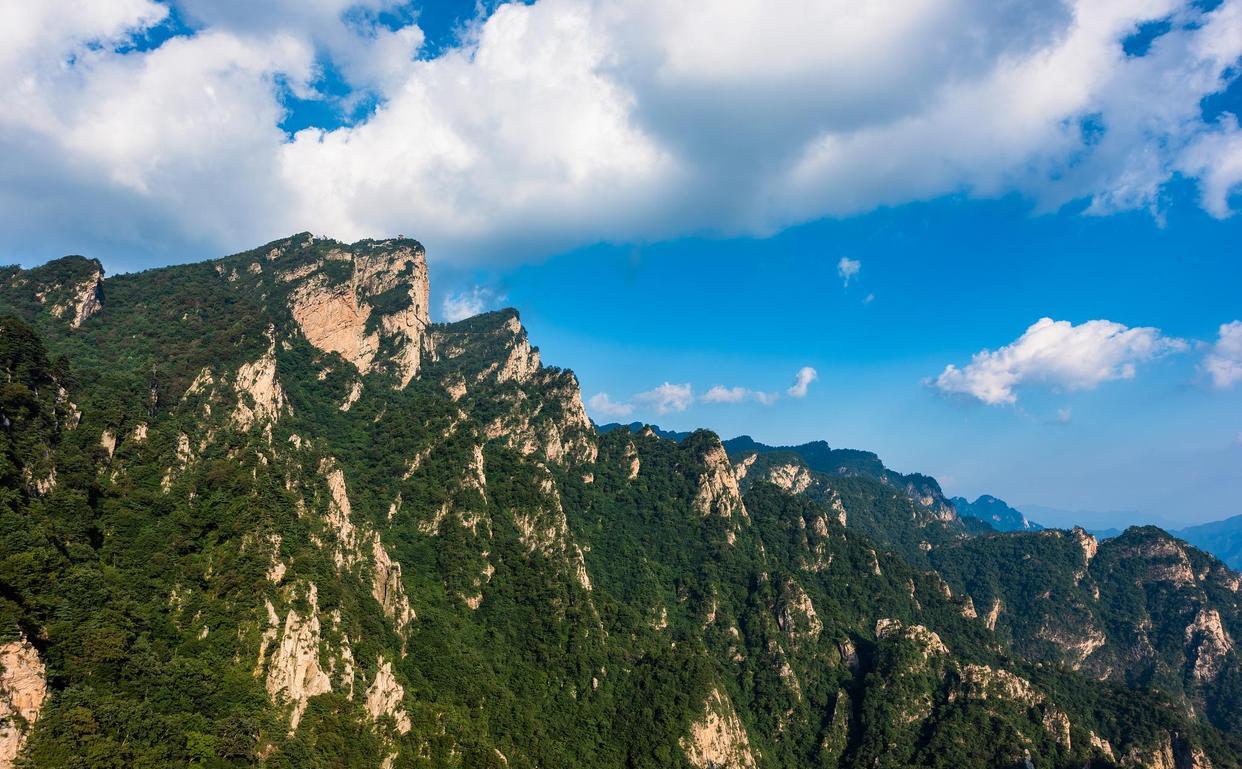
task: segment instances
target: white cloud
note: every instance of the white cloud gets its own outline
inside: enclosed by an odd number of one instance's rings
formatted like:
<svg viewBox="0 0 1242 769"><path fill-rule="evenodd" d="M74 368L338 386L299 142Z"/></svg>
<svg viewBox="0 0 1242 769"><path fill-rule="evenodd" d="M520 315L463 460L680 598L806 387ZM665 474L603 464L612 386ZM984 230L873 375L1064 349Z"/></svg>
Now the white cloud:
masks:
<svg viewBox="0 0 1242 769"><path fill-rule="evenodd" d="M1148 327L1132 328L1106 320L1091 320L1076 326L1068 322L1042 318L1027 329L1019 339L994 351L984 350L974 355L970 363L962 368L949 364L931 384L945 394L963 394L990 405L1015 403L1018 397L1015 388L1027 384L1043 384L1070 390L1090 390L1105 381L1134 378L1137 364L1164 354L1188 349L1184 341L1162 335L1158 329Z"/></svg>
<svg viewBox="0 0 1242 769"><path fill-rule="evenodd" d="M861 268L861 262L858 260L853 260L843 256L838 263L838 273L842 280L844 286L848 287L851 278L858 274Z"/></svg>
<svg viewBox="0 0 1242 769"><path fill-rule="evenodd" d="M753 395L757 402L763 405L768 406L774 404L780 397L780 393L772 392L754 391Z"/></svg>
<svg viewBox="0 0 1242 769"><path fill-rule="evenodd" d="M740 403L748 398L752 398L759 403L766 406L775 403L780 397L779 393L773 393L751 390L742 386L728 387L721 385L715 385L698 399L703 403Z"/></svg>
<svg viewBox="0 0 1242 769"><path fill-rule="evenodd" d="M1069 424L1072 420L1072 409L1069 407L1064 407L1057 410L1055 422L1062 425Z"/></svg>
<svg viewBox="0 0 1242 769"><path fill-rule="evenodd" d="M633 413L634 408L632 404L621 402L613 402L607 392L600 392L590 398L587 405L592 412L601 416L614 419L627 418Z"/></svg>
<svg viewBox="0 0 1242 769"><path fill-rule="evenodd" d="M804 366L798 371L795 378L794 384L789 387L786 392L790 397L799 399L805 397L810 384L818 379L818 375L816 369L808 366Z"/></svg>
<svg viewBox="0 0 1242 769"><path fill-rule="evenodd" d="M1242 381L1242 320L1220 325L1218 338L1202 362L1202 368L1209 376L1215 388L1226 389Z"/></svg>
<svg viewBox="0 0 1242 769"><path fill-rule="evenodd" d="M700 232L766 234L795 223L958 193L985 197L1017 192L1048 208L1086 197L1092 213L1157 208L1162 188L1177 172L1198 180L1206 210L1223 217L1242 177L1242 132L1230 117L1204 122L1200 101L1227 86L1242 50L1242 0L1226 0L1207 13L1191 0L1035 0L1026 3L944 0L875 3L715 0L692 4L642 0L546 0L502 5L472 27L462 45L432 59L418 59L424 36L416 25L390 31L373 19L396 0L184 1L177 6L201 28L146 52L122 47L131 34L160 23L168 8L150 0L0 0L0 223L13 256L71 250L215 255L306 228L344 238L410 233L426 243L432 258L512 259L601 240L636 241ZM330 100L315 92L319 55L326 55L349 82L380 105L355 125L284 135L282 92ZM1125 56L1120 42L1144 21L1168 17L1172 27L1142 56Z"/></svg>
<svg viewBox="0 0 1242 769"><path fill-rule="evenodd" d="M447 295L443 299L441 312L444 320L451 322L459 321L482 313L504 301L506 297L486 287L474 286L469 290Z"/></svg>
<svg viewBox="0 0 1242 769"><path fill-rule="evenodd" d="M706 403L737 403L745 399L749 393L748 389L740 386L728 388L722 385L715 385L708 390L700 399Z"/></svg>
<svg viewBox="0 0 1242 769"><path fill-rule="evenodd" d="M633 402L654 408L657 414L663 415L668 413L685 411L692 403L694 399L693 390L691 384L674 384L666 382L652 390L638 394L633 397Z"/></svg>

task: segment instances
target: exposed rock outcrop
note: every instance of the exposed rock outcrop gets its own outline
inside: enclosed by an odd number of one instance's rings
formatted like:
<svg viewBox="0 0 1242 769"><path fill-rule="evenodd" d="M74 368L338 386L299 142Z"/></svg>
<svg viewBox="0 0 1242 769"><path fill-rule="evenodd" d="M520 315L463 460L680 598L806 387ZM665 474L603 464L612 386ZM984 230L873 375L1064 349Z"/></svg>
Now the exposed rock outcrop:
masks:
<svg viewBox="0 0 1242 769"><path fill-rule="evenodd" d="M779 487L792 494L799 494L806 491L811 485L813 480L809 470L804 465L795 463L773 464L766 468L762 479Z"/></svg>
<svg viewBox="0 0 1242 769"><path fill-rule="evenodd" d="M1167 734L1154 745L1132 747L1121 759L1120 764L1124 769L1212 769L1212 764L1198 747L1191 744L1185 737L1175 734Z"/></svg>
<svg viewBox="0 0 1242 769"><path fill-rule="evenodd" d="M235 382L238 398L232 421L243 431L259 423L271 424L276 421L285 405L284 391L276 377L276 362L274 329L268 329L269 349L257 360L243 364L238 370Z"/></svg>
<svg viewBox="0 0 1242 769"><path fill-rule="evenodd" d="M726 518L737 516L748 518L737 480L724 448L718 439L712 436L711 442L698 457L704 468L698 479L698 490L694 502L696 510L704 516L714 515Z"/></svg>
<svg viewBox="0 0 1242 769"><path fill-rule="evenodd" d="M794 641L813 640L817 639L822 631L823 624L816 613L810 597L796 581L790 579L785 582L782 598L778 605L777 620L781 629Z"/></svg>
<svg viewBox="0 0 1242 769"><path fill-rule="evenodd" d="M519 383L529 382L540 369L541 365L539 351L531 346L526 333L517 317L513 316L506 321L506 327L514 336L514 342L510 345L507 357L494 366L496 381L503 382L513 381ZM485 369L484 376L493 372Z"/></svg>
<svg viewBox="0 0 1242 769"><path fill-rule="evenodd" d="M1044 702L1044 697L1033 688L1029 681L1003 669L998 669L985 665L970 664L963 667L960 672L961 695L970 699L985 700L992 698L1000 698L1021 703L1029 707Z"/></svg>
<svg viewBox="0 0 1242 769"><path fill-rule="evenodd" d="M351 504L348 496L343 472L331 459L324 459L320 465L320 472L327 482L330 495L325 522L335 535L337 541L334 553L334 559L338 568L350 568L356 563L360 555L358 531L353 522Z"/></svg>
<svg viewBox="0 0 1242 769"><path fill-rule="evenodd" d="M295 731L311 697L329 692L332 687L328 673L321 668L319 658L321 635L316 585L311 583L306 598L309 607L305 616L292 607L288 611L279 645L272 654L267 667L266 689L274 702L290 705L290 732Z"/></svg>
<svg viewBox="0 0 1242 769"><path fill-rule="evenodd" d="M984 619L985 626L991 631L995 631L999 617L1003 607L1000 598L996 597L993 601L992 605L989 609L987 614Z"/></svg>
<svg viewBox="0 0 1242 769"><path fill-rule="evenodd" d="M1060 624L1063 618L1048 618L1037 632L1037 637L1052 643L1059 647L1073 669L1079 669L1088 658L1107 643L1107 636L1095 627L1088 614L1081 622L1076 622L1069 627L1064 627Z"/></svg>
<svg viewBox="0 0 1242 769"><path fill-rule="evenodd" d="M399 634L404 634L410 622L415 619L415 614L410 605L403 583L400 564L390 558L377 533L371 534L374 565L372 584L372 595L381 606Z"/></svg>
<svg viewBox="0 0 1242 769"><path fill-rule="evenodd" d="M906 625L897 619L883 618L877 621L875 628L875 634L878 640L902 639L911 642L917 646L925 659L929 658L933 655L948 655L949 651L940 638L938 634L921 625Z"/></svg>
<svg viewBox="0 0 1242 769"><path fill-rule="evenodd" d="M1189 659L1192 660L1192 674L1195 680L1200 682L1215 680L1225 666L1227 656L1235 649L1232 640L1222 625L1220 613L1214 609L1200 609L1193 622L1185 631L1185 642Z"/></svg>
<svg viewBox="0 0 1242 769"><path fill-rule="evenodd" d="M357 402L362 393L363 387L361 380L357 380L352 385L350 390L345 399L339 407L340 411L345 412L349 411L353 404Z"/></svg>
<svg viewBox="0 0 1242 769"><path fill-rule="evenodd" d="M1098 551L1099 544L1097 539L1080 527L1074 527L1071 532L1070 536L1077 542L1083 551L1084 561L1084 566L1089 565L1096 555Z"/></svg>
<svg viewBox="0 0 1242 769"><path fill-rule="evenodd" d="M49 286L36 293L36 297L42 304L52 300L52 296L60 299L49 309L56 318L68 319L70 328L77 329L81 327L82 323L102 309L103 301L101 285L103 278L103 271L99 262L91 260L93 270L85 277L73 285L59 285Z"/></svg>
<svg viewBox="0 0 1242 769"><path fill-rule="evenodd" d="M47 685L45 667L33 645L23 636L17 640L0 645L0 728L0 769L12 769L32 726L37 721L47 696Z"/></svg>
<svg viewBox="0 0 1242 769"><path fill-rule="evenodd" d="M101 433L100 443L100 447L104 449L109 459L113 456L117 443L117 438L115 432L111 429L106 429Z"/></svg>
<svg viewBox="0 0 1242 769"><path fill-rule="evenodd" d="M289 305L294 319L308 341L320 350L339 354L364 374L371 370L384 340L392 343L394 351L389 360L402 386L406 386L419 370L429 318L429 288L424 250L398 242L385 242L368 246L356 245L349 250L332 249L322 261L300 267L283 274L281 279L295 284L289 295ZM333 281L322 269L326 262L347 262L352 269L348 281ZM395 310L390 310L385 301L405 288L404 295Z"/></svg>
<svg viewBox="0 0 1242 769"><path fill-rule="evenodd" d="M681 746L689 763L697 769L753 769L757 764L750 746L748 736L728 697L717 687L712 690L704 704L703 715L691 725L689 734L681 740Z"/></svg>
<svg viewBox="0 0 1242 769"><path fill-rule="evenodd" d="M396 679L390 661L380 658L375 678L367 690L364 705L366 711L372 720L378 723L386 717L392 719L398 732L402 734L408 733L411 728L410 718L402 706L404 695L404 689Z"/></svg>

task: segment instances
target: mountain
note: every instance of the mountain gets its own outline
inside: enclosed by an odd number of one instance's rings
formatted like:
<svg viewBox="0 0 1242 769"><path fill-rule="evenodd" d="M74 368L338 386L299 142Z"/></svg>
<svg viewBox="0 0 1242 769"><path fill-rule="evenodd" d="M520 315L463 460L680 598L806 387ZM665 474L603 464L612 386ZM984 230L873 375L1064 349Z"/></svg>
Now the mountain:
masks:
<svg viewBox="0 0 1242 769"><path fill-rule="evenodd" d="M628 424L610 423L596 426L596 430L601 434L609 433L615 430L628 430L633 433L638 433L648 428L658 436L680 443L693 433L665 430L656 425L650 425L640 422L632 422Z"/></svg>
<svg viewBox="0 0 1242 769"><path fill-rule="evenodd" d="M1237 575L1208 556L1143 530L1091 558L1072 535L1050 532L970 535L932 478L894 473L867 452L722 441L705 430L669 439L648 428L597 430L586 416L574 373L545 365L513 309L437 325L427 316L429 274L422 245L407 239L338 242L301 234L219 260L105 278L98 263L75 256L0 276L0 767L558 767L790 768L799 767L1238 767ZM1068 605L1072 610L1043 638L1041 621Z"/></svg>
<svg viewBox="0 0 1242 769"><path fill-rule="evenodd" d="M1242 569L1242 514L1223 520L1180 529L1174 532L1179 537L1205 551L1210 552L1236 570Z"/></svg>
<svg viewBox="0 0 1242 769"><path fill-rule="evenodd" d="M932 517L946 523L956 523L957 516L952 504L946 499L937 481L932 477L920 474L902 474L885 467L877 455L871 452L852 449L832 449L825 441L816 441L800 445L775 447L756 442L748 436L741 436L724 442L729 455L743 459L748 456L795 455L810 471L827 476L868 478L900 491L918 507Z"/></svg>
<svg viewBox="0 0 1242 769"><path fill-rule="evenodd" d="M1060 662L1097 680L1113 680L1170 693L1223 731L1237 731L1242 725L1236 704L1242 700L1242 678L1233 641L1242 631L1242 578L1219 561L1154 527L1136 527L1102 543L1079 528L1069 532L1050 530L1027 536L1000 534L953 543L932 553L936 569L958 594L966 595L1008 645L1025 658Z"/></svg>
<svg viewBox="0 0 1242 769"><path fill-rule="evenodd" d="M985 522L989 527L997 531L1039 531L1044 527L1030 521L1019 511L1011 507L1002 500L989 495L981 495L973 503L962 497L954 497L950 500L960 516Z"/></svg>

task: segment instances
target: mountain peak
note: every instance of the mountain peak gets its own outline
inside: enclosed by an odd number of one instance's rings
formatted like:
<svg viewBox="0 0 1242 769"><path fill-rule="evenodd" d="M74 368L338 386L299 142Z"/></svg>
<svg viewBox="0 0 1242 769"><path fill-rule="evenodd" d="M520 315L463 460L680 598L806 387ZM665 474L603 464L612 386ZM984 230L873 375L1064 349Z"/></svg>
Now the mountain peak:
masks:
<svg viewBox="0 0 1242 769"><path fill-rule="evenodd" d="M274 242L254 251L232 257L217 264L217 271L236 281L239 268L247 273L271 278L298 329L315 348L340 355L364 374L377 367L392 369L403 388L418 372L425 346L429 315L429 280L424 248L411 239L361 240L349 245L305 233Z"/></svg>

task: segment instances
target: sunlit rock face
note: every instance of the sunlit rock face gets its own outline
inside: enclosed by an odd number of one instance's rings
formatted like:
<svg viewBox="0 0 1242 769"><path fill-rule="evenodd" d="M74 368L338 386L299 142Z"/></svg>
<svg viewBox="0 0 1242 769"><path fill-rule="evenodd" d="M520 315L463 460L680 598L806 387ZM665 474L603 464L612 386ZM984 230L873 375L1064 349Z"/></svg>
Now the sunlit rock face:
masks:
<svg viewBox="0 0 1242 769"><path fill-rule="evenodd" d="M24 637L0 646L0 753L0 769L11 769L15 764L15 760L25 743L28 733L40 716L48 691L45 667L36 649Z"/></svg>
<svg viewBox="0 0 1242 769"><path fill-rule="evenodd" d="M697 769L754 769L756 762L749 743L749 738L728 697L718 688L714 688L704 703L702 715L691 725L689 734L681 740L681 744L687 761Z"/></svg>
<svg viewBox="0 0 1242 769"><path fill-rule="evenodd" d="M424 249L407 241L376 241L329 249L321 258L280 272L279 280L290 284L289 309L300 331L312 345L323 351L337 353L365 374L381 363L391 367L403 387L419 372L429 324L429 282ZM377 359L383 349L384 359Z"/></svg>

